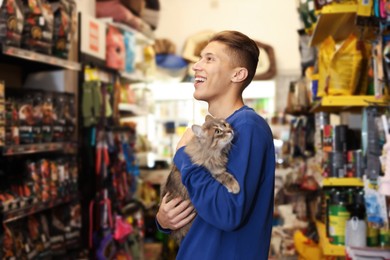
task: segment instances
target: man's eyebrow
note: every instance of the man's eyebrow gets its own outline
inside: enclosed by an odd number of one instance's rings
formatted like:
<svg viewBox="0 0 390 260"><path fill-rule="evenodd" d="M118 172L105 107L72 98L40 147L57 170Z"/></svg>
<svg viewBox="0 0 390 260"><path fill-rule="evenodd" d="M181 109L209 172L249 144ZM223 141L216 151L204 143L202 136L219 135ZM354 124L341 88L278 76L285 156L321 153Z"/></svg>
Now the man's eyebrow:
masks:
<svg viewBox="0 0 390 260"><path fill-rule="evenodd" d="M206 52L208 53L201 53L202 58L204 56L215 56L215 54L210 52Z"/></svg>

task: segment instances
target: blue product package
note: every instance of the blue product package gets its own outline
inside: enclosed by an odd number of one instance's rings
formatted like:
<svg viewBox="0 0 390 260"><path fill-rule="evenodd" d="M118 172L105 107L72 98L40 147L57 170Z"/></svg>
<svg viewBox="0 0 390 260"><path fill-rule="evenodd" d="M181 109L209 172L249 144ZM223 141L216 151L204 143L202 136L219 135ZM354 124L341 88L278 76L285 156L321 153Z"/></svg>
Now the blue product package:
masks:
<svg viewBox="0 0 390 260"><path fill-rule="evenodd" d="M135 63L135 50L136 46L135 37L133 33L129 31L125 31L124 33L125 51L126 49L125 60L125 71L128 73L130 73L134 71Z"/></svg>

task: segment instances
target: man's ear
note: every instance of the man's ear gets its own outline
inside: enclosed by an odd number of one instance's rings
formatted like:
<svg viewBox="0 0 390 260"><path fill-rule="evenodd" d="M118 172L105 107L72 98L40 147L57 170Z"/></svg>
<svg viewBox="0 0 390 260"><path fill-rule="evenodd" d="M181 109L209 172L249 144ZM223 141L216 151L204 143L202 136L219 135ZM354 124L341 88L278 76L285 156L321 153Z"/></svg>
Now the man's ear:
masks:
<svg viewBox="0 0 390 260"><path fill-rule="evenodd" d="M246 68L242 67L237 67L239 68L236 68L233 74L232 79L233 82L241 82L245 80L247 78L248 74L248 70Z"/></svg>

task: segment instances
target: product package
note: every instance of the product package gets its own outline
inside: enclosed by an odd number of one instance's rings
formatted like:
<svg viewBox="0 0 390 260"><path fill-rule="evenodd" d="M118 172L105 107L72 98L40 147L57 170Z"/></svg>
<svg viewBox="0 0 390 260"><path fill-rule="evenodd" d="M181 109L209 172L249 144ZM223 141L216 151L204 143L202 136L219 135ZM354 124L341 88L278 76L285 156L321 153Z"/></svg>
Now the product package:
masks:
<svg viewBox="0 0 390 260"><path fill-rule="evenodd" d="M19 124L18 107L18 103L16 99L14 98L7 98L7 101L5 105L5 118L6 122L5 131L5 144L8 145L16 145L20 144L19 139Z"/></svg>
<svg viewBox="0 0 390 260"><path fill-rule="evenodd" d="M46 0L23 0L24 16L25 16L23 29L22 40L22 47L30 50L35 51L46 54L51 54L53 33L52 18L51 7L46 2Z"/></svg>
<svg viewBox="0 0 390 260"><path fill-rule="evenodd" d="M43 142L52 142L53 140L53 133L54 113L53 102L53 98L51 93L45 93L43 97L42 110L42 138Z"/></svg>
<svg viewBox="0 0 390 260"><path fill-rule="evenodd" d="M330 36L321 43L319 50L319 80L317 96L336 95L344 95L365 94L367 82L367 78L365 76L368 70L367 61L369 46L359 40L355 35L351 34L346 40L340 43L336 43L332 37Z"/></svg>
<svg viewBox="0 0 390 260"><path fill-rule="evenodd" d="M62 142L65 140L66 122L65 114L66 104L66 96L62 94L58 93L54 96L53 102L54 106L53 107L54 112L53 131L53 141L58 142Z"/></svg>
<svg viewBox="0 0 390 260"><path fill-rule="evenodd" d="M34 125L32 127L33 137L34 143L41 143L42 141L42 110L43 96L42 92L36 90L33 94L33 100L32 104L33 108Z"/></svg>
<svg viewBox="0 0 390 260"><path fill-rule="evenodd" d="M5 110L5 82L0 80L0 147L5 145L5 126L6 122L5 115L6 117Z"/></svg>
<svg viewBox="0 0 390 260"><path fill-rule="evenodd" d="M113 26L108 26L106 38L106 63L107 67L118 70L123 71L125 70L125 59L126 51L124 39L122 31L120 29Z"/></svg>
<svg viewBox="0 0 390 260"><path fill-rule="evenodd" d="M50 231L50 238L51 250L53 254L53 257L58 257L65 256L67 251L66 250L65 238L65 234L69 229L66 225L64 221L64 213L63 207L58 207L53 209L48 223L50 223L49 229Z"/></svg>
<svg viewBox="0 0 390 260"><path fill-rule="evenodd" d="M22 34L23 30L24 18L23 6L21 0L5 0L0 2L0 43L10 46L20 47L21 43Z"/></svg>
<svg viewBox="0 0 390 260"><path fill-rule="evenodd" d="M69 54L71 41L72 41L73 23L74 17L76 14L76 9L75 2L70 0L62 0L57 3L53 3L54 21L53 48L53 55L62 58L67 59Z"/></svg>
<svg viewBox="0 0 390 260"><path fill-rule="evenodd" d="M135 51L136 47L135 37L133 33L128 31L124 31L124 35L125 49L125 71L129 73L133 72L135 69L135 61L136 53L135 55L136 49Z"/></svg>
<svg viewBox="0 0 390 260"><path fill-rule="evenodd" d="M35 124L35 119L33 114L33 110L32 97L31 93L27 93L22 97L20 97L20 101L18 113L19 113L19 131L20 143L23 144L31 144L34 142L33 133L33 127Z"/></svg>
<svg viewBox="0 0 390 260"><path fill-rule="evenodd" d="M64 110L65 126L65 140L67 141L71 141L73 140L73 136L75 132L77 118L76 120L76 103L74 94L67 93L65 97L65 106Z"/></svg>

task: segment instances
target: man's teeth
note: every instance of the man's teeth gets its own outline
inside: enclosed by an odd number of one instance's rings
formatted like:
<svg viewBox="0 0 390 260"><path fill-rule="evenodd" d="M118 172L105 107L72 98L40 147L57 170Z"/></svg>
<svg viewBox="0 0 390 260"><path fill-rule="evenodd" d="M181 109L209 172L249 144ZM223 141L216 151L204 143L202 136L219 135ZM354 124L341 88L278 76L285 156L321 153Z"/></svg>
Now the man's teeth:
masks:
<svg viewBox="0 0 390 260"><path fill-rule="evenodd" d="M200 82L204 82L205 80L205 78L201 78L197 77L196 76L195 81Z"/></svg>

